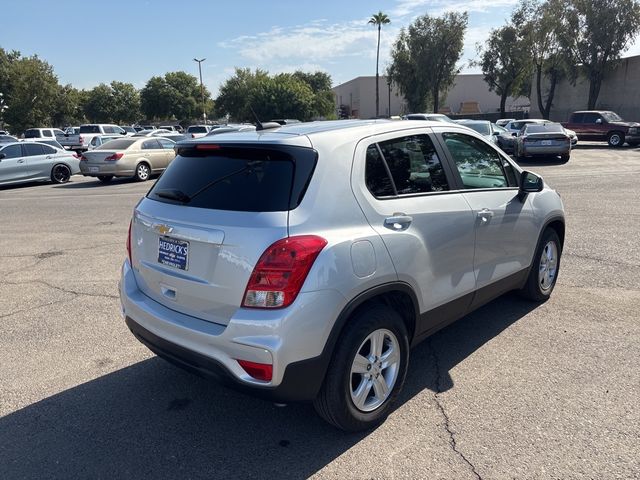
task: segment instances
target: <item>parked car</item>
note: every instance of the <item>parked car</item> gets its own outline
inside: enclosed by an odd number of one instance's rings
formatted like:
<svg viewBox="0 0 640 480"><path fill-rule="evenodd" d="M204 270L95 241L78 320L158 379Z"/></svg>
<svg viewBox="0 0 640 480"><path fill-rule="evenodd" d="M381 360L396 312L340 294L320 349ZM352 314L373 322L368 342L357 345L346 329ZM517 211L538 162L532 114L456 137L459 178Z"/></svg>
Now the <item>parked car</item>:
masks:
<svg viewBox="0 0 640 480"><path fill-rule="evenodd" d="M540 124L549 123L551 120L541 119L526 119L524 120L516 120L508 123L505 127L511 132L513 136L517 136L524 126L528 124ZM569 129L563 126L564 130L570 138L572 146L576 145L578 142L578 137L575 131Z"/></svg>
<svg viewBox="0 0 640 480"><path fill-rule="evenodd" d="M92 150L86 152L82 155L80 165L81 173L85 176L97 177L102 182L109 182L115 177L131 177L138 181L147 181L152 174L163 172L175 156L175 142L165 138L149 138L145 137L139 138L128 137L110 141Z"/></svg>
<svg viewBox="0 0 640 480"><path fill-rule="evenodd" d="M176 132L181 133L185 132L181 125L161 125L157 128Z"/></svg>
<svg viewBox="0 0 640 480"><path fill-rule="evenodd" d="M546 122L539 124L534 123L525 125L517 138L517 142L516 159L523 159L527 157L554 156L560 156L562 161L566 162L570 159L571 143L570 138L559 123Z"/></svg>
<svg viewBox="0 0 640 480"><path fill-rule="evenodd" d="M211 125L192 125L187 128L186 133L188 135L192 138L199 138L205 135L211 131L212 127Z"/></svg>
<svg viewBox="0 0 640 480"><path fill-rule="evenodd" d="M224 133L237 132L256 131L256 126L249 124L228 124L219 127L210 131L206 136L210 136L217 135Z"/></svg>
<svg viewBox="0 0 640 480"><path fill-rule="evenodd" d="M6 135L2 134L1 136L0 134L0 143L6 143L15 142L19 140L15 137L10 135Z"/></svg>
<svg viewBox="0 0 640 480"><path fill-rule="evenodd" d="M486 120L457 120L454 122L462 125L475 131L482 135L486 140L497 145L496 132L494 128L492 123Z"/></svg>
<svg viewBox="0 0 640 480"><path fill-rule="evenodd" d="M510 154L514 154L516 150L517 140L510 131L503 127L496 124L492 124L494 132L497 145L506 153Z"/></svg>
<svg viewBox="0 0 640 480"><path fill-rule="evenodd" d="M389 413L402 388L409 363L411 347L454 320L513 288L531 300L542 302L550 297L557 279L565 229L562 200L539 176L522 170L509 157L477 133L453 123L338 120L308 123L252 132L222 134L179 143L177 157L135 208L127 239L128 251L119 285L123 316L133 335L155 353L182 367L225 379L229 384L279 402L312 400L321 417L344 430L361 430L379 425Z"/></svg>
<svg viewBox="0 0 640 480"><path fill-rule="evenodd" d="M127 136L132 136L136 134L137 132L137 131L134 127L128 126L123 126L119 127L121 128L125 131Z"/></svg>
<svg viewBox="0 0 640 480"><path fill-rule="evenodd" d="M67 127L64 131L64 136L57 139L60 144L65 148L71 150L79 150L81 147L79 139L80 127Z"/></svg>
<svg viewBox="0 0 640 480"><path fill-rule="evenodd" d="M126 135L127 133L124 129L116 125L110 124L85 124L80 126L78 134L66 134L66 141L74 146L69 148L80 152L88 150L90 143L94 136L109 135Z"/></svg>
<svg viewBox="0 0 640 480"><path fill-rule="evenodd" d="M37 142L9 142L0 145L0 185L14 184L38 181L51 181L55 183L67 183L71 176L79 172L79 161L78 156L70 152Z"/></svg>
<svg viewBox="0 0 640 480"><path fill-rule="evenodd" d="M123 137L120 135L95 135L91 140L88 146L88 150L92 150L100 146L109 141L117 139L121 139Z"/></svg>
<svg viewBox="0 0 640 480"><path fill-rule="evenodd" d="M565 128L569 128L577 133L582 140L593 141L606 141L611 147L621 147L625 142L634 147L640 145L640 123L636 122L627 122L614 112L610 111L579 111L571 114L568 122L562 124Z"/></svg>
<svg viewBox="0 0 640 480"><path fill-rule="evenodd" d="M7 136L11 136L11 135L8 131L4 130L0 130L0 135Z"/></svg>
<svg viewBox="0 0 640 480"><path fill-rule="evenodd" d="M23 138L27 139L30 138L40 138L57 139L65 137L65 133L63 130L56 128L30 128L25 131Z"/></svg>
<svg viewBox="0 0 640 480"><path fill-rule="evenodd" d="M142 130L133 135L135 137L144 137L157 136L163 134L168 134L177 133L175 132L171 132L170 130L160 129L148 129L146 130Z"/></svg>
<svg viewBox="0 0 640 480"><path fill-rule="evenodd" d="M431 113L414 113L412 114L407 114L402 117L403 120L426 120L444 122L452 123L454 121L446 115L442 114Z"/></svg>

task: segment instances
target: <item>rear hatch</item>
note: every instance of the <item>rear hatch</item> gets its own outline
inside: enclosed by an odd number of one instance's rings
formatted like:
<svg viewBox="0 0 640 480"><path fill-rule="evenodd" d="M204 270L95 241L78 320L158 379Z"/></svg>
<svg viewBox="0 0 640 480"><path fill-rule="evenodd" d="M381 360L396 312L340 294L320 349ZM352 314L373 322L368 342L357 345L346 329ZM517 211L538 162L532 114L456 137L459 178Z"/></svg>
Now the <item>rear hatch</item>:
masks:
<svg viewBox="0 0 640 480"><path fill-rule="evenodd" d="M139 288L147 296L173 310L223 325L227 324L234 313L241 305L248 280L259 258L269 245L288 235L288 212L300 203L315 166L316 154L311 148L276 145L228 145L192 144L179 147L178 155L140 204L136 208L132 225L131 250L135 277Z"/></svg>

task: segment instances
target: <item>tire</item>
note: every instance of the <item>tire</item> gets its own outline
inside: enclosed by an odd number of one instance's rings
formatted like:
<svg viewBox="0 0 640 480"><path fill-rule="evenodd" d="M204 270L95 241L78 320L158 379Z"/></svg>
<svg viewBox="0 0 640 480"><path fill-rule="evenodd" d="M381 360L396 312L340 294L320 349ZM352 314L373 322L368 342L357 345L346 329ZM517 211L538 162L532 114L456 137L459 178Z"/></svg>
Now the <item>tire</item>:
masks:
<svg viewBox="0 0 640 480"><path fill-rule="evenodd" d="M560 262L562 250L559 238L555 230L547 228L544 232L538 245L526 283L519 293L525 298L535 302L544 302L550 298L556 283L560 267ZM550 262L552 254L554 261Z"/></svg>
<svg viewBox="0 0 640 480"><path fill-rule="evenodd" d="M405 380L409 357L409 341L406 327L399 314L387 306L381 304L371 306L362 310L349 319L336 347L323 384L314 404L317 413L328 422L342 430L355 432L370 429L382 423L389 414ZM385 367L385 359L390 356L395 361ZM374 344L383 345L378 349L371 350ZM361 361L356 363L357 354Z"/></svg>
<svg viewBox="0 0 640 480"><path fill-rule="evenodd" d="M149 165L144 162L140 162L136 167L134 178L136 181L143 182L149 179L151 172Z"/></svg>
<svg viewBox="0 0 640 480"><path fill-rule="evenodd" d="M613 132L608 135L607 139L608 145L615 148L622 147L625 142L625 137L623 133L621 132Z"/></svg>
<svg viewBox="0 0 640 480"><path fill-rule="evenodd" d="M104 183L108 183L113 179L113 175L100 175L102 176L97 176L97 177L100 181Z"/></svg>
<svg viewBox="0 0 640 480"><path fill-rule="evenodd" d="M52 167L50 178L52 182L58 184L62 184L66 183L70 180L71 174L71 169L65 164L57 164Z"/></svg>
<svg viewBox="0 0 640 480"><path fill-rule="evenodd" d="M561 155L561 161L566 163L567 162L570 160L570 154L564 154L566 155Z"/></svg>

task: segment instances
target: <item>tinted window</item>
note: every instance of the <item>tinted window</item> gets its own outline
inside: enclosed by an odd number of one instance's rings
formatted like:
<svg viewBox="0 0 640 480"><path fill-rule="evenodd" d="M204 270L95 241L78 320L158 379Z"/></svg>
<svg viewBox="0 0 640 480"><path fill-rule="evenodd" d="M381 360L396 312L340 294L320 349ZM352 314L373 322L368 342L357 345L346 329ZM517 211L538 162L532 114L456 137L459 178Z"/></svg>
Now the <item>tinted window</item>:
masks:
<svg viewBox="0 0 640 480"><path fill-rule="evenodd" d="M55 148L51 147L53 146L46 145L42 145L42 147L44 154L50 155L51 154L55 154L56 152Z"/></svg>
<svg viewBox="0 0 640 480"><path fill-rule="evenodd" d="M43 130L42 132L42 136L45 137L53 137L53 135L51 131L49 130Z"/></svg>
<svg viewBox="0 0 640 480"><path fill-rule="evenodd" d="M151 139L153 140L148 140L142 143L142 149L145 150L155 149L159 149L163 148L161 146L156 139Z"/></svg>
<svg viewBox="0 0 640 480"><path fill-rule="evenodd" d="M162 147L162 148L167 149L172 149L175 147L175 143L167 139L160 138L158 140Z"/></svg>
<svg viewBox="0 0 640 480"><path fill-rule="evenodd" d="M369 146L366 153L365 176L366 185L369 191L376 197L395 196L395 191L383 159L379 152L377 145L374 144Z"/></svg>
<svg viewBox="0 0 640 480"><path fill-rule="evenodd" d="M315 166L316 154L312 149L295 147L252 148L229 147L214 151L199 151L192 148L181 148L179 154L149 192L148 196L155 200L167 203L182 203L157 195L165 191L179 191L191 198L187 205L194 207L211 209L260 212L289 210L295 208L301 201Z"/></svg>
<svg viewBox="0 0 640 480"><path fill-rule="evenodd" d="M583 113L576 113L572 115L571 120L574 123L583 123L584 115Z"/></svg>
<svg viewBox="0 0 640 480"><path fill-rule="evenodd" d="M202 126L193 126L188 128L188 132L191 133L207 133L208 131L208 129L206 127Z"/></svg>
<svg viewBox="0 0 640 480"><path fill-rule="evenodd" d="M460 174L464 187L469 189L476 188L499 188L510 186L502 167L503 159L494 149L480 140L463 134L455 133L443 133L443 138Z"/></svg>
<svg viewBox="0 0 640 480"><path fill-rule="evenodd" d="M113 140L106 142L95 149L124 150L128 148L138 140L134 139L126 139L122 138L124 139Z"/></svg>
<svg viewBox="0 0 640 480"><path fill-rule="evenodd" d="M16 158L21 157L23 156L22 152L21 145L15 144L14 145L10 145L1 150L1 153L5 154L5 158Z"/></svg>
<svg viewBox="0 0 640 480"><path fill-rule="evenodd" d="M80 134L82 134L101 133L98 125L82 125L80 128Z"/></svg>
<svg viewBox="0 0 640 480"><path fill-rule="evenodd" d="M90 143L93 146L100 145L101 143L100 138L96 136L97 137L93 137Z"/></svg>
<svg viewBox="0 0 640 480"><path fill-rule="evenodd" d="M559 124L531 124L526 126L526 133L564 133L563 127Z"/></svg>
<svg viewBox="0 0 640 480"><path fill-rule="evenodd" d="M45 154L43 145L32 143L26 143L24 144L23 145L24 155L27 156L32 156L41 155Z"/></svg>
<svg viewBox="0 0 640 480"><path fill-rule="evenodd" d="M430 138L426 135L414 135L378 143L383 159L391 175L397 195L422 193L438 191L444 191L449 189L444 171ZM380 170L372 162L371 179L367 179L367 184L372 183ZM375 196L374 190L370 189Z"/></svg>
<svg viewBox="0 0 640 480"><path fill-rule="evenodd" d="M104 133L109 134L116 133L116 131L113 127L109 126L103 126L102 130L103 130Z"/></svg>
<svg viewBox="0 0 640 480"><path fill-rule="evenodd" d="M599 114L595 113L584 113L583 119L582 123L592 124L596 123L597 118L598 119L602 117Z"/></svg>
<svg viewBox="0 0 640 480"><path fill-rule="evenodd" d="M29 129L25 131L24 138L38 138L40 137L40 133L39 130L35 129Z"/></svg>
<svg viewBox="0 0 640 480"><path fill-rule="evenodd" d="M468 122L470 123L460 123L463 125L474 130L482 135L490 135L491 133L490 127L489 123L474 123Z"/></svg>

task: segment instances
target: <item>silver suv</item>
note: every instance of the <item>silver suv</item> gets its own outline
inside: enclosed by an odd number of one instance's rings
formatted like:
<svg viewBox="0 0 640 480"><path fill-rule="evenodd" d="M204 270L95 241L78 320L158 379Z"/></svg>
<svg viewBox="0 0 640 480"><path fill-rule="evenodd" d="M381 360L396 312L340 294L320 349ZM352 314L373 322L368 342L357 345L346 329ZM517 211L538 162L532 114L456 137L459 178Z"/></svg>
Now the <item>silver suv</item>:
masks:
<svg viewBox="0 0 640 480"><path fill-rule="evenodd" d="M501 294L515 289L537 303L549 298L557 279L565 229L563 206L559 195L534 174L522 171L511 159L476 133L455 124L419 121L339 121L307 123L249 132L237 132L181 142L177 148L177 157L133 212L128 241L129 258L123 264L120 289L124 318L132 333L155 353L177 364L279 402L312 400L319 414L335 426L352 431L374 427L386 418L405 381L411 346Z"/></svg>

